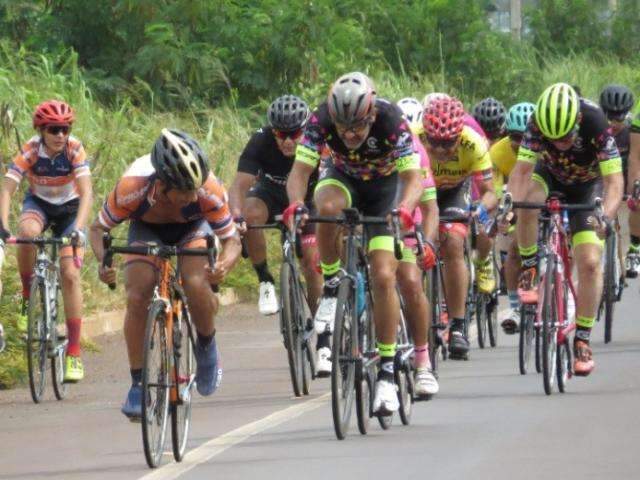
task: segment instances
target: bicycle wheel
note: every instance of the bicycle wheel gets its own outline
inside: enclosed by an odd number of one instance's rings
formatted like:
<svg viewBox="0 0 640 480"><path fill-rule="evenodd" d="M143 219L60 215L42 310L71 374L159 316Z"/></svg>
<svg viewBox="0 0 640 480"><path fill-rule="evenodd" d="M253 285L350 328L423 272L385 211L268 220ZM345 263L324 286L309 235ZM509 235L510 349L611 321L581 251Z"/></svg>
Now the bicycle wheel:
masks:
<svg viewBox="0 0 640 480"><path fill-rule="evenodd" d="M411 420L413 396L410 377L411 373L411 370L408 365L401 365L399 359L401 352L396 352L396 364L394 371L395 382L397 386L397 391L399 402L399 415L403 425L409 425Z"/></svg>
<svg viewBox="0 0 640 480"><path fill-rule="evenodd" d="M335 432L338 439L344 439L348 430L355 394L355 364L354 358L359 352L358 339L358 324L356 320L355 301L354 291L351 279L346 277L341 281L338 291L336 314L332 343L331 393L332 401L332 413Z"/></svg>
<svg viewBox="0 0 640 480"><path fill-rule="evenodd" d="M498 300L494 293L487 305L487 320L489 344L493 348L497 347L498 333Z"/></svg>
<svg viewBox="0 0 640 480"><path fill-rule="evenodd" d="M524 375L528 372L534 337L535 306L522 304L520 312L521 323L519 331L519 370L522 375Z"/></svg>
<svg viewBox="0 0 640 480"><path fill-rule="evenodd" d="M372 385L370 377L364 369L364 367L357 369L355 381L356 407L357 424L359 432L363 435L366 435L368 431L370 422L370 415L372 399Z"/></svg>
<svg viewBox="0 0 640 480"><path fill-rule="evenodd" d="M441 312L441 303L438 279L438 267L432 269L430 273L423 273L423 281L425 292L430 303L431 313L431 325L428 334L428 342L429 354L433 373L436 378L438 377L439 358L441 353L441 340L439 328Z"/></svg>
<svg viewBox="0 0 640 480"><path fill-rule="evenodd" d="M569 340L565 338L564 342L558 345L558 353L556 357L556 371L558 386L558 390L563 394L566 390L566 386L568 381L571 377L572 361Z"/></svg>
<svg viewBox="0 0 640 480"><path fill-rule="evenodd" d="M26 345L30 392L34 402L39 403L42 398L46 382L47 348L47 322L46 295L44 282L40 279L34 278L31 283L30 298L27 311L28 319L27 341Z"/></svg>
<svg viewBox="0 0 640 480"><path fill-rule="evenodd" d="M541 315L542 319L542 349L541 354L544 391L548 396L552 393L554 385L557 349L557 327L558 323L557 300L556 296L558 292L554 284L556 268L556 260L553 255L549 255L547 261L547 269L543 279L544 291L542 309Z"/></svg>
<svg viewBox="0 0 640 480"><path fill-rule="evenodd" d="M172 339L174 366L172 373L172 381L175 385L177 396L176 400L171 403L171 416L172 448L174 457L177 462L182 461L186 448L191 423L192 401L192 396L195 384L195 360L188 319L188 313L184 302L179 315L174 318Z"/></svg>
<svg viewBox="0 0 640 480"><path fill-rule="evenodd" d="M315 378L316 374L315 360L312 345L316 344L311 342L313 335L307 335L314 332L311 326L313 322L311 311L309 307L307 298L304 292L300 291L299 293L302 305L302 309L300 309L297 317L297 324L298 338L300 343L301 355L302 381L302 390L304 395L310 395L311 380ZM304 288L298 282L298 288Z"/></svg>
<svg viewBox="0 0 640 480"><path fill-rule="evenodd" d="M166 329L165 303L161 301L155 301L150 307L147 319L144 344L142 388L142 434L145 457L149 467L154 468L160 464L164 449L169 408L169 363L168 341Z"/></svg>
<svg viewBox="0 0 640 480"><path fill-rule="evenodd" d="M477 335L478 345L480 349L484 349L487 335L488 324L487 313L487 308L486 295L481 293L476 295L475 307L476 317L477 331Z"/></svg>
<svg viewBox="0 0 640 480"><path fill-rule="evenodd" d="M67 336L59 334L58 329L58 322L60 307L62 304L61 290L58 281L53 281L54 286L50 291L56 291L55 298L50 299L52 323L52 335L55 336L55 350L50 354L51 358L51 365L52 381L54 393L57 400L61 400L65 398L67 393L68 387L64 381L65 369L66 368L65 361L67 349Z"/></svg>
<svg viewBox="0 0 640 480"><path fill-rule="evenodd" d="M303 371L302 373L303 366L302 345L298 335L298 331L296 319L297 313L297 308L295 298L295 282L291 265L285 261L282 265L280 281L280 288L282 304L281 313L281 320L287 353L290 376L294 394L297 398L303 395Z"/></svg>
<svg viewBox="0 0 640 480"><path fill-rule="evenodd" d="M611 342L612 332L612 326L614 311L614 305L617 299L617 287L616 282L617 278L616 266L617 262L616 253L616 239L615 234L607 238L606 247L606 253L604 281L602 299L604 310L604 317L605 321L604 330L604 340L605 344Z"/></svg>
<svg viewBox="0 0 640 480"><path fill-rule="evenodd" d="M364 365L368 358L367 353L375 351L375 333L373 321L373 316L371 294L367 290L367 298L365 310L359 319L359 343L363 352L363 356L362 360L356 363L356 377L355 381L356 397L356 414L359 433L365 435L368 431L372 414L374 381L373 367Z"/></svg>
<svg viewBox="0 0 640 480"><path fill-rule="evenodd" d="M534 326L535 340L535 363L536 373L542 373L542 368L541 351L542 347L541 343L541 330L539 326Z"/></svg>

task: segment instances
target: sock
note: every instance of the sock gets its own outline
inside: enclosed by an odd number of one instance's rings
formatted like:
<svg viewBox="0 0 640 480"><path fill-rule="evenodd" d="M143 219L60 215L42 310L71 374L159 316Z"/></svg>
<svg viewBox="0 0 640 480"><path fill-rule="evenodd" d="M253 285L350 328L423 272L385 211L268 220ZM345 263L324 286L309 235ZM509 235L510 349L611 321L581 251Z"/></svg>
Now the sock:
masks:
<svg viewBox="0 0 640 480"><path fill-rule="evenodd" d="M419 346L416 345L414 350L415 354L415 364L416 368L431 368L431 364L429 354L428 346L426 343L425 345Z"/></svg>
<svg viewBox="0 0 640 480"><path fill-rule="evenodd" d="M252 265L257 274L260 283L265 282L274 284L275 282L273 277L269 270L266 259L263 263Z"/></svg>
<svg viewBox="0 0 640 480"><path fill-rule="evenodd" d="M639 253L640 251L640 237L634 235L630 235L630 241L629 250L633 252L634 253Z"/></svg>
<svg viewBox="0 0 640 480"><path fill-rule="evenodd" d="M320 264L324 280L324 284L323 293L324 296L337 296L337 287L332 287L328 285L331 280L336 277L340 270L340 259L332 264L326 264L322 261Z"/></svg>
<svg viewBox="0 0 640 480"><path fill-rule="evenodd" d="M453 318L451 322L451 325L450 330L456 330L454 331L464 332L464 318Z"/></svg>
<svg viewBox="0 0 640 480"><path fill-rule="evenodd" d="M80 342L81 318L68 318L66 321L68 341L67 351L67 355L74 357L79 357L81 351Z"/></svg>
<svg viewBox="0 0 640 480"><path fill-rule="evenodd" d="M380 369L378 373L378 380L386 380L392 382L394 381L394 361L396 349L396 343L388 344L384 344L380 342L377 342L377 347L381 358Z"/></svg>
<svg viewBox="0 0 640 480"><path fill-rule="evenodd" d="M199 345L203 348L207 348L212 342L216 332L215 328L213 333L209 335L202 335L201 333L197 332L197 336Z"/></svg>
<svg viewBox="0 0 640 480"><path fill-rule="evenodd" d="M519 302L519 298L517 290L510 290L507 292L508 296L509 304L511 309L518 309L520 305Z"/></svg>
<svg viewBox="0 0 640 480"><path fill-rule="evenodd" d="M28 300L30 296L30 288L33 274L31 272L27 274L20 274L21 281L22 285L22 295L24 300Z"/></svg>
<svg viewBox="0 0 640 480"><path fill-rule="evenodd" d="M322 348L330 348L330 341L331 333L327 332L320 334L317 337L316 351Z"/></svg>
<svg viewBox="0 0 640 480"><path fill-rule="evenodd" d="M587 344L590 342L590 338L591 328L587 327L579 326L579 324L576 328L576 332L575 334L574 341L576 340L580 340L586 342Z"/></svg>
<svg viewBox="0 0 640 480"><path fill-rule="evenodd" d="M538 247L536 243L535 245L528 247L519 247L519 251L521 258L521 263L523 268L526 269L533 267L537 267L537 259Z"/></svg>
<svg viewBox="0 0 640 480"><path fill-rule="evenodd" d="M132 382L132 385L139 385L142 381L142 370L141 368L139 369L130 369L131 378Z"/></svg>

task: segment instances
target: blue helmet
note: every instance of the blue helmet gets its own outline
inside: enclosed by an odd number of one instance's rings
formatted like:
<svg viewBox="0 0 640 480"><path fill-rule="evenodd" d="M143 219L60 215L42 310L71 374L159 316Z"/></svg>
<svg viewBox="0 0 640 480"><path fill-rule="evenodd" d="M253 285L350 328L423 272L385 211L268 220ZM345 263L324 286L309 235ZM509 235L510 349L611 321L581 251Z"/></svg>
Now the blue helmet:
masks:
<svg viewBox="0 0 640 480"><path fill-rule="evenodd" d="M528 102L521 102L511 107L508 112L506 123L506 130L509 132L515 132L524 133L526 126L531 115L535 110L535 105Z"/></svg>

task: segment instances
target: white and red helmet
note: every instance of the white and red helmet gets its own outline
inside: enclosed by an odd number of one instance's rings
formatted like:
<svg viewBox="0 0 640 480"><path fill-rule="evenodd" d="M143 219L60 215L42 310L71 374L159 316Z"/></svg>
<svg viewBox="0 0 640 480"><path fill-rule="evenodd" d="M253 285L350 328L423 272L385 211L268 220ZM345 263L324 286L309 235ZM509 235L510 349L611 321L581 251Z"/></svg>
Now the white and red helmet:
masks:
<svg viewBox="0 0 640 480"><path fill-rule="evenodd" d="M462 132L464 125L464 111L463 104L457 99L453 97L443 97L432 100L426 107L423 116L423 126L427 137L439 140L451 140L457 138Z"/></svg>

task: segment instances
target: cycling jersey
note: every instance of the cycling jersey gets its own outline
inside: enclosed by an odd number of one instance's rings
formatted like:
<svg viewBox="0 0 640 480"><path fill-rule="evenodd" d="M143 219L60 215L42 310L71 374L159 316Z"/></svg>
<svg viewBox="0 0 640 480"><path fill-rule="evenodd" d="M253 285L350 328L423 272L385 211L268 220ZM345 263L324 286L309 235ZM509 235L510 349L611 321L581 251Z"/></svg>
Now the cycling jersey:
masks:
<svg viewBox="0 0 640 480"><path fill-rule="evenodd" d="M305 129L304 135L297 148L295 160L317 167L326 145L334 168L348 176L365 181L388 176L394 173L419 168L420 158L414 150L408 123L403 119L401 110L394 104L382 99L376 99L376 117L368 136L359 148L350 151L339 136L329 114L326 102L322 104L312 115Z"/></svg>
<svg viewBox="0 0 640 480"><path fill-rule="evenodd" d="M250 174L256 176L259 182L268 182L280 186L285 190L288 175L293 165L294 157L286 157L278 147L275 137L271 128L266 125L253 134L242 153L239 160L237 171ZM311 187L317 179L317 172L315 172L310 181Z"/></svg>
<svg viewBox="0 0 640 480"><path fill-rule="evenodd" d="M197 190L197 200L181 208L171 205L160 194L159 187L156 183L157 176L150 159L150 155L146 155L135 160L120 179L103 205L98 218L103 227L110 229L126 220L141 220L146 223L161 224L188 223L205 218L217 236L223 239L230 237L235 234L235 225L232 219L228 203L227 193L221 182L210 172L206 182Z"/></svg>
<svg viewBox="0 0 640 480"><path fill-rule="evenodd" d="M467 178L473 175L481 176L483 180L489 180L492 178L491 171L492 166L486 141L476 132L468 126L464 126L460 137L460 141L459 145L453 153L452 156L444 161L434 161L431 165L437 189L442 190L452 188L458 186Z"/></svg>
<svg viewBox="0 0 640 480"><path fill-rule="evenodd" d="M77 178L90 175L90 170L85 151L80 141L73 136L69 137L65 149L52 159L47 155L41 137L35 135L22 148L9 167L5 176L19 183L25 175L30 185L30 192L35 196L53 205L61 205L80 197L75 183Z"/></svg>
<svg viewBox="0 0 640 480"><path fill-rule="evenodd" d="M535 122L534 115L530 118L516 160L531 163L540 162L561 184L570 185L587 182L599 177L620 172L622 168L620 155L606 118L600 107L586 99L580 98L580 112L582 116L579 126L578 134L571 148L565 152L556 148L553 143L542 135Z"/></svg>
<svg viewBox="0 0 640 480"><path fill-rule="evenodd" d="M633 133L640 134L640 102L639 102L637 107L636 112L631 124L631 133Z"/></svg>
<svg viewBox="0 0 640 480"><path fill-rule="evenodd" d="M494 187L497 197L501 198L505 180L511 172L516 163L517 157L516 153L511 146L511 139L507 136L498 141L491 146L489 151L493 167L493 177Z"/></svg>

